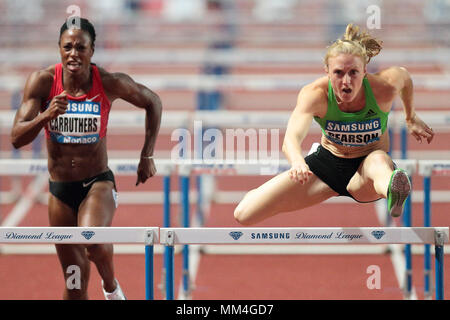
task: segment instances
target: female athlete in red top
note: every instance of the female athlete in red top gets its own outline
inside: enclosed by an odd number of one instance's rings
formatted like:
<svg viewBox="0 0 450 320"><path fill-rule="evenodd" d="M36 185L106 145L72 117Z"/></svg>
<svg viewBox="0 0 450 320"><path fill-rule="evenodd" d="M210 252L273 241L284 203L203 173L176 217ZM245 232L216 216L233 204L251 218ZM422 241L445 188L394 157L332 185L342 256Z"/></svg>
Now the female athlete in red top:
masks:
<svg viewBox="0 0 450 320"><path fill-rule="evenodd" d="M114 177L108 166L106 131L109 111L112 103L117 99L121 98L140 108L145 109L145 139L137 172L137 185L144 182L156 173L155 165L152 156L160 125L162 106L159 96L146 87L133 81L128 75L121 73L110 73L91 63L95 45L95 29L88 20L80 18L79 27L69 27L68 23L64 23L60 30L59 49L61 57L61 63L33 73L28 78L25 87L22 105L17 112L11 134L11 140L14 147L19 148L29 143L37 136L41 129L45 128L47 138L48 166L50 177L49 216L50 226L80 226L99 227L111 225L116 206ZM65 288L63 298L68 299L88 299L87 291L90 268L90 260L94 262L102 279L106 299L124 299L125 297L114 275L113 260L113 248L112 244L74 245L63 244L56 247L65 278L72 274L66 272L69 266L75 265L80 268L81 288Z"/></svg>

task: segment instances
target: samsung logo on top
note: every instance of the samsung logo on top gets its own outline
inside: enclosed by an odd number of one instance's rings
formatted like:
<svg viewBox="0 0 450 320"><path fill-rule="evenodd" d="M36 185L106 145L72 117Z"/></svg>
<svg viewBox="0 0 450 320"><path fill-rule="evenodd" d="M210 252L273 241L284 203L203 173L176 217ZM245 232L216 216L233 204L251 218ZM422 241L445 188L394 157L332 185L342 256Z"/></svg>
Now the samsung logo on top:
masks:
<svg viewBox="0 0 450 320"><path fill-rule="evenodd" d="M71 113L78 113L100 115L101 110L100 105L101 104L97 102L85 101L81 102L69 100L69 102L67 108L66 113L70 114Z"/></svg>

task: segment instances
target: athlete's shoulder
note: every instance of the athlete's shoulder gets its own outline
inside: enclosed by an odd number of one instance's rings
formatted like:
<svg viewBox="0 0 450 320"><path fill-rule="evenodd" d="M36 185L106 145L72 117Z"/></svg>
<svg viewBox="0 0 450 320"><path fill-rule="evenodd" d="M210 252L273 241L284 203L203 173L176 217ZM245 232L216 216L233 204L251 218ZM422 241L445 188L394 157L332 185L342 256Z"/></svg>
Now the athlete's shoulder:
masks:
<svg viewBox="0 0 450 320"><path fill-rule="evenodd" d="M31 73L28 78L25 87L25 92L27 92L34 96L38 96L46 98L51 89L53 82L55 71L55 65L48 67L44 69L38 70Z"/></svg>
<svg viewBox="0 0 450 320"><path fill-rule="evenodd" d="M119 72L109 72L103 68L97 66L103 85L107 90L111 89L113 90L125 82L132 81L131 77L125 73Z"/></svg>
<svg viewBox="0 0 450 320"><path fill-rule="evenodd" d="M109 98L111 102L119 98L125 99L135 94L137 86L135 81L127 74L122 72L109 72L101 68L98 68L103 86L105 92Z"/></svg>
<svg viewBox="0 0 450 320"><path fill-rule="evenodd" d="M35 71L30 74L29 79L30 79L41 82L43 84L45 84L52 83L55 73L55 64L44 69L39 70Z"/></svg>
<svg viewBox="0 0 450 320"><path fill-rule="evenodd" d="M104 84L110 82L114 80L114 74L110 72L109 72L103 68L99 66L95 65L95 66L97 69L100 76L101 80Z"/></svg>
<svg viewBox="0 0 450 320"><path fill-rule="evenodd" d="M393 77L391 67L374 74L368 74L366 76L376 100L380 102L387 101L391 101L395 97L397 89L392 81Z"/></svg>
<svg viewBox="0 0 450 320"><path fill-rule="evenodd" d="M382 70L377 73L373 74L372 76L377 82L382 84L385 86L397 87L399 83L403 83L406 79L410 78L409 72L406 68L398 66L393 66Z"/></svg>
<svg viewBox="0 0 450 320"><path fill-rule="evenodd" d="M312 82L304 86L301 90L299 95L300 97L300 95L304 97L305 95L311 98L314 102L318 102L322 100L327 101L328 87L328 78L329 77L326 76L319 78Z"/></svg>
<svg viewBox="0 0 450 320"><path fill-rule="evenodd" d="M323 76L306 85L305 87L306 87L310 90L320 90L326 92L328 91L328 85L329 81L328 76Z"/></svg>
<svg viewBox="0 0 450 320"><path fill-rule="evenodd" d="M320 116L326 113L327 104L328 98L328 77L324 76L304 86L300 91L298 95L297 102L297 107L306 112L311 112L316 116Z"/></svg>
<svg viewBox="0 0 450 320"><path fill-rule="evenodd" d="M317 79L312 82L309 83L302 87L300 93L305 93L315 95L320 95L324 94L326 95L328 91L328 78L329 77L325 76Z"/></svg>
<svg viewBox="0 0 450 320"><path fill-rule="evenodd" d="M391 82L397 78L399 77L403 77L405 73L407 73L408 72L406 68L399 66L393 66L386 68L374 74L380 77L386 81Z"/></svg>

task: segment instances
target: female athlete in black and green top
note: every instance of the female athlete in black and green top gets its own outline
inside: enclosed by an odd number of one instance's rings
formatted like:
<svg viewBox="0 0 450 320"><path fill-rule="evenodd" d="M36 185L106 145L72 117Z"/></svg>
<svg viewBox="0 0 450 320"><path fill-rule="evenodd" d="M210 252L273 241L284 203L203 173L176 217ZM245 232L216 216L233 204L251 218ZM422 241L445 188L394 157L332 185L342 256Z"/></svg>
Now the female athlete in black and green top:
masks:
<svg viewBox="0 0 450 320"><path fill-rule="evenodd" d="M391 67L374 74L367 74L367 64L371 58L380 52L382 42L373 38L367 32L360 32L359 27L349 24L343 37L328 47L324 62L327 75L303 87L298 95L297 104L289 120L282 149L291 165L289 170L276 176L257 188L248 192L236 208L234 214L237 221L245 225L253 224L279 213L302 209L320 203L333 196L349 196L359 202L369 202L384 198L388 198L388 208L391 215L398 218L402 213L404 203L410 192L411 186L407 173L397 168L387 153L389 146L389 137L387 127L388 116L395 98L399 95L403 103L406 123L409 131L420 143L425 138L429 144L432 140L435 133L416 115L413 104L413 84L408 71L402 67ZM322 127L321 143L317 150L304 158L302 154L301 145L309 129L313 119Z"/></svg>

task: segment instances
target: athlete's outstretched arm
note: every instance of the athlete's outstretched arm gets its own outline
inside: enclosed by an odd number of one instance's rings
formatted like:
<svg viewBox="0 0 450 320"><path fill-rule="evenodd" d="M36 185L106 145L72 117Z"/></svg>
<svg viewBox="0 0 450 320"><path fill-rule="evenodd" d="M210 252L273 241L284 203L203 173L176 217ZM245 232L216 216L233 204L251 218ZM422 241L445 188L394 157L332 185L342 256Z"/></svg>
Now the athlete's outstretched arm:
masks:
<svg viewBox="0 0 450 320"><path fill-rule="evenodd" d="M52 99L49 106L43 113L39 113L41 106L45 101L49 94L53 80L53 75L46 70L34 72L29 76L25 85L22 104L16 113L11 133L11 143L15 148L19 148L33 141L42 129L49 121L66 112L67 106L67 99L64 92Z"/></svg>
<svg viewBox="0 0 450 320"><path fill-rule="evenodd" d="M286 156L291 165L289 173L291 179L304 183L312 173L305 161L302 154L301 145L309 130L313 118L317 110L321 106L323 98L323 92L312 85L306 85L299 93L296 106L289 119L283 143L282 150Z"/></svg>
<svg viewBox="0 0 450 320"><path fill-rule="evenodd" d="M389 83L395 87L397 93L400 97L402 101L405 115L405 120L409 131L417 141L422 142L422 138L426 139L429 144L433 140L434 134L433 130L424 122L418 116L415 111L413 103L413 82L409 73L404 67L391 67L381 72L380 76L386 79Z"/></svg>
<svg viewBox="0 0 450 320"><path fill-rule="evenodd" d="M148 157L153 156L154 148L159 130L160 126L162 110L162 105L161 100L158 95L144 85L137 83L129 76L123 73L115 73L110 75L114 78L112 89L110 86L107 90L115 94L116 98L120 98L140 108L145 109L146 113L145 126L145 140L141 152L141 157L138 168L136 186L140 183L144 183L148 178L153 176L156 172L156 170L153 159Z"/></svg>

